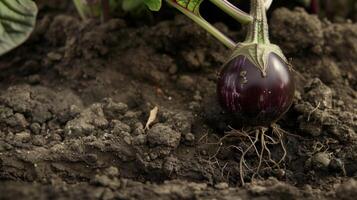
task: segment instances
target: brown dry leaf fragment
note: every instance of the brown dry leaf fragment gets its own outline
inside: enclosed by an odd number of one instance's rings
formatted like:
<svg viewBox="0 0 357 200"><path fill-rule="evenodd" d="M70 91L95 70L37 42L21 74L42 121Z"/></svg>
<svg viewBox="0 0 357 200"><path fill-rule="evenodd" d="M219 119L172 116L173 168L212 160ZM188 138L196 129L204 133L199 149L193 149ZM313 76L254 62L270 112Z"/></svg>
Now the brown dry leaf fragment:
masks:
<svg viewBox="0 0 357 200"><path fill-rule="evenodd" d="M156 105L150 112L150 113L149 117L145 126L145 130L148 130L150 125L156 120L157 115L158 111L158 107Z"/></svg>

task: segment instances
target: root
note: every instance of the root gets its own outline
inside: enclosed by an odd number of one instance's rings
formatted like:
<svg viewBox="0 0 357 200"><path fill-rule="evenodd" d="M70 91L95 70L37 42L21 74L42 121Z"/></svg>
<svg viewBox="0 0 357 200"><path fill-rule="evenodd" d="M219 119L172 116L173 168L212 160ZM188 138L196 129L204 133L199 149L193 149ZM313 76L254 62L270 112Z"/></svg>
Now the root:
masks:
<svg viewBox="0 0 357 200"><path fill-rule="evenodd" d="M267 134L268 129L263 127L259 127L248 131L242 130L241 131L233 129L220 139L220 144L229 137L233 137L239 139L242 144L248 147L244 150L241 148L234 145L227 146L229 148L233 148L240 151L241 153L239 165L240 179L242 185L245 185L244 176L245 178L245 170L249 173L253 173L251 180L258 176L262 169L266 170L267 169L280 168L281 163L284 161L287 155L287 151L283 142L283 138L286 132L276 125L272 125L272 131L270 135ZM272 158L272 154L269 148L269 145L277 145L280 144L283 154L277 161ZM249 166L246 159L247 154L252 150L258 159L258 164L255 166Z"/></svg>
<svg viewBox="0 0 357 200"><path fill-rule="evenodd" d="M281 165L284 161L287 155L287 151L283 140L285 135L291 135L279 127L278 125L274 124L268 134L268 128L262 127L258 127L239 130L232 129L226 133L226 135L220 138L216 138L216 142L210 143L208 141L207 134L200 139L201 144L210 145L216 145L217 147L216 151L209 155L207 160L203 160L208 163L209 167L213 168L213 165L217 166L220 171L221 177L225 177L225 172L227 169L228 162L220 164L217 157L222 149L233 149L240 152L239 169L240 179L242 186L246 185L244 179L247 173L252 173L251 179L254 180L255 177L259 177L262 170L281 169ZM280 145L283 154L277 159L272 157L272 153L269 147L272 145ZM252 153L257 159L254 165L254 160L250 160L248 163L246 158L249 153L250 157ZM226 175L228 182L231 171L230 169ZM237 144L238 141L241 146L237 146L231 143Z"/></svg>
<svg viewBox="0 0 357 200"><path fill-rule="evenodd" d="M253 146L256 150L256 148L255 144L258 142L259 136L259 132L257 131L256 133L254 142L252 142L250 146L242 153L240 160L240 167L239 165L240 173L240 178L243 186L245 182L244 180L244 176L243 165L245 165L249 170L249 168L245 161L245 156ZM250 138L250 137L248 134L247 136Z"/></svg>
<svg viewBox="0 0 357 200"><path fill-rule="evenodd" d="M311 115L319 109L320 105L321 102L318 102L317 106L309 113L307 118L307 122L311 121L310 120Z"/></svg>

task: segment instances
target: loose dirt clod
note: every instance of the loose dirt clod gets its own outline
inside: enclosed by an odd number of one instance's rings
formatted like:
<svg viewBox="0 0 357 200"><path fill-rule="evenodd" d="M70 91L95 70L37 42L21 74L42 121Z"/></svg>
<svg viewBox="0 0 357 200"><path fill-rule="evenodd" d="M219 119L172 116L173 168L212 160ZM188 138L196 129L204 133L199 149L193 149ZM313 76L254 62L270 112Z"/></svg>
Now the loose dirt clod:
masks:
<svg viewBox="0 0 357 200"><path fill-rule="evenodd" d="M170 147L175 148L178 146L181 138L181 134L173 130L169 127L165 125L161 124L156 124L148 131L147 136L147 137L149 144L154 145L161 145Z"/></svg>

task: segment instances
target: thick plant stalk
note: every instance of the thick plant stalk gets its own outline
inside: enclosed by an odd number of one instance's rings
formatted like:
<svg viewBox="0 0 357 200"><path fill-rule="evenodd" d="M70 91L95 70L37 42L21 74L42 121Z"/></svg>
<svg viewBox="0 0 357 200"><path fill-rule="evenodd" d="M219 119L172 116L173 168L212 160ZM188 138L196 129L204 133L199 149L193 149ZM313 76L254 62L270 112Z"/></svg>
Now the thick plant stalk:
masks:
<svg viewBox="0 0 357 200"><path fill-rule="evenodd" d="M270 44L269 35L269 30L268 26L266 13L265 0L251 0L251 10L250 14L253 18L254 19L252 23L248 25L248 31L247 36L245 42L248 43Z"/></svg>
<svg viewBox="0 0 357 200"><path fill-rule="evenodd" d="M226 0L210 0L211 2L221 9L226 13L232 17L239 22L243 24L251 23L253 20L252 16L251 16L243 11L236 7L228 1Z"/></svg>
<svg viewBox="0 0 357 200"><path fill-rule="evenodd" d="M253 22L248 25L248 29L246 39L244 42L238 44L231 57L231 60L239 56L244 56L252 63L261 71L263 77L267 76L267 69L268 65L269 57L272 53L276 54L278 57L286 63L288 63L286 58L278 46L270 43L269 36L269 30L267 21L266 10L266 0L251 0L251 9L250 14L253 18Z"/></svg>

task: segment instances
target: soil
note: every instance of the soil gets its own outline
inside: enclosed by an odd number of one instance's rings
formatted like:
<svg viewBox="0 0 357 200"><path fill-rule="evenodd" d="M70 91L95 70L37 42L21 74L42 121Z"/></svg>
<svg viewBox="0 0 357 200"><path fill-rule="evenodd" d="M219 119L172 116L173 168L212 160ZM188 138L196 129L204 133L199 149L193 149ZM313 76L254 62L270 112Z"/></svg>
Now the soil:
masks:
<svg viewBox="0 0 357 200"><path fill-rule="evenodd" d="M95 20L81 22L75 14L70 12L53 12L50 6L43 6L36 30L25 44L1 58L0 125L0 199L228 199L353 199L357 194L357 126L357 24L351 22L333 23L308 14L302 9L277 8L270 19L272 41L281 46L294 67L297 89L293 105L276 126L283 133L283 144L287 152L285 160L277 166L260 170L258 174L240 170L241 149L245 144L237 138L222 139L233 123L222 112L215 99L216 75L230 52L218 42L192 22L180 15L164 20L157 20L151 25L135 25L126 19L115 18L103 24ZM221 23L216 23L219 28L238 41L243 41L244 31L231 30ZM282 156L282 145L270 145L271 156L276 159ZM253 152L248 152L244 159L252 165L259 160ZM150 112L157 105L158 111L155 120L146 128ZM242 186L241 175L247 184ZM269 129L266 134L274 132Z"/></svg>

